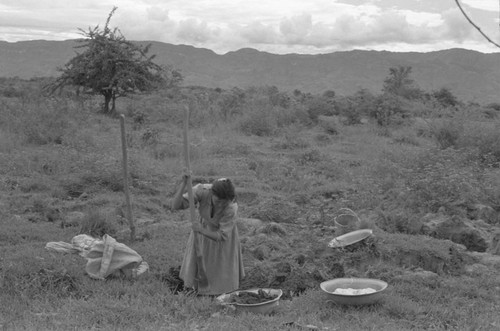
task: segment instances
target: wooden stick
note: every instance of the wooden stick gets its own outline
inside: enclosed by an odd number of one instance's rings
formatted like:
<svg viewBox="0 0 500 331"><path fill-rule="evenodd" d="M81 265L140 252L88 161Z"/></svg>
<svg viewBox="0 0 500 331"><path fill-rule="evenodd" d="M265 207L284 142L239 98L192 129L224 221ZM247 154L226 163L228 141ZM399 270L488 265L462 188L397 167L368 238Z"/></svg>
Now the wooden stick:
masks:
<svg viewBox="0 0 500 331"><path fill-rule="evenodd" d="M192 223L197 222L196 217L194 202L190 164L188 131L189 129L189 107L185 105L185 115L183 136L184 140L184 152L185 164L188 174L187 186L189 205L190 215L190 219ZM194 248L196 255L197 268L196 279L199 285L203 287L208 286L208 279L206 275L206 271L205 266L203 260L203 253L200 248L198 242L198 234L194 232L193 233Z"/></svg>
<svg viewBox="0 0 500 331"><path fill-rule="evenodd" d="M135 230L136 230L134 221L132 215L132 210L130 200L129 188L128 177L128 160L126 143L125 122L125 117L122 113L120 116L121 137L123 158L122 162L123 166L124 186L124 190L126 201L127 217L129 225L131 231L130 236L131 241L135 241Z"/></svg>

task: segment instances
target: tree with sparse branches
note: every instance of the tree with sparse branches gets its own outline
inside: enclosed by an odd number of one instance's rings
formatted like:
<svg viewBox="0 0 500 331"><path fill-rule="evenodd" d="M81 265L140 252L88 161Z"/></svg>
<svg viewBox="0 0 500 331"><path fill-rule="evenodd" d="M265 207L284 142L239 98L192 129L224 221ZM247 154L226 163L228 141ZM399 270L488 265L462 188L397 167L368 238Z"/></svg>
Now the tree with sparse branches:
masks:
<svg viewBox="0 0 500 331"><path fill-rule="evenodd" d="M155 55L148 56L151 44L144 46L128 41L117 28L112 29L109 27L110 21L117 8L115 6L110 13L102 30L97 26L87 30L79 29L85 38L77 40L80 44L74 48L85 49L66 63L64 67L59 69L62 73L53 83L46 87L50 94L70 85L77 87L87 93L94 94L101 94L104 98L103 113L110 115L116 115L115 99L134 93L149 92L159 89L174 86L182 82L182 74L168 66L161 66L153 62Z"/></svg>

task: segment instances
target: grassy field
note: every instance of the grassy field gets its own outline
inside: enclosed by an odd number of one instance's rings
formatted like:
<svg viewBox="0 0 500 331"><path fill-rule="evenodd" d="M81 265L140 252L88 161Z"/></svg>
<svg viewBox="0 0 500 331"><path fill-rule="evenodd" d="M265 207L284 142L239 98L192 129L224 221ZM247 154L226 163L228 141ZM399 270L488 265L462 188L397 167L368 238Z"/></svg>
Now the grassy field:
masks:
<svg viewBox="0 0 500 331"><path fill-rule="evenodd" d="M190 89L120 100L118 108L126 117L132 208L137 227L137 239L131 243L125 216L119 119L98 114L100 98L68 97L46 98L36 94L36 85L31 96L0 97L0 327L4 330L342 330L500 330L500 262L495 255L474 253L451 241L421 234L422 218L443 208L447 214L465 217L470 206L479 203L491 206L497 215L484 226L490 235L499 229L498 217L500 196L500 122L495 112L471 104L453 112L418 103L409 108L413 113L394 124L381 126L374 118L352 125L316 116L298 101L285 107L272 100L267 93L247 91L247 100L229 109L218 91ZM239 313L217 305L212 299L171 290L172 269L179 266L190 229L187 212L170 212L168 205L182 173L182 118L186 94L192 102L191 143L194 180L232 177L238 189L241 221L240 226L247 275L243 286L272 285L269 276L286 261L291 270L279 287L294 289L281 302L278 311L270 316ZM58 254L45 249L46 242L69 241L80 232L100 236L106 233L137 251L150 266L150 271L136 279L112 278L105 281L92 280L85 273L85 260L77 255ZM339 266L346 277L373 277L390 283L379 304L363 307L343 307L328 302L318 286L321 280L334 274L333 266ZM371 243L357 251L337 251L326 246L335 236L332 217L339 208L350 208L360 216L363 227L374 229ZM417 119L426 114L427 121Z"/></svg>

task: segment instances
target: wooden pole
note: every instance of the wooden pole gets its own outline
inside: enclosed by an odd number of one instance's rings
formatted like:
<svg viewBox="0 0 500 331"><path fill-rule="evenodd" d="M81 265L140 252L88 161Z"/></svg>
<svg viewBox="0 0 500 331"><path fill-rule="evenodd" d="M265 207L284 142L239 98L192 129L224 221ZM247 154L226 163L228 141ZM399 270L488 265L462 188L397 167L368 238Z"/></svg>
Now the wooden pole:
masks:
<svg viewBox="0 0 500 331"><path fill-rule="evenodd" d="M125 116L121 113L120 118L121 136L122 148L123 162L122 160L123 165L124 187L124 191L126 200L127 218L131 232L130 235L131 242L135 240L135 224L132 215L132 210L130 200L129 188L128 177L128 161L126 141L125 124Z"/></svg>
<svg viewBox="0 0 500 331"><path fill-rule="evenodd" d="M189 107L185 105L185 114L183 136L185 165L189 175L187 182L187 188L191 223L197 222L196 218L192 182L190 163L189 148L189 140L188 136L189 126ZM198 283L196 286L206 287L208 284L208 279L206 273L206 269L204 263L203 257L203 253L199 245L198 240L198 234L195 232L193 232L193 241L194 249L196 254L196 258L197 270L195 278Z"/></svg>

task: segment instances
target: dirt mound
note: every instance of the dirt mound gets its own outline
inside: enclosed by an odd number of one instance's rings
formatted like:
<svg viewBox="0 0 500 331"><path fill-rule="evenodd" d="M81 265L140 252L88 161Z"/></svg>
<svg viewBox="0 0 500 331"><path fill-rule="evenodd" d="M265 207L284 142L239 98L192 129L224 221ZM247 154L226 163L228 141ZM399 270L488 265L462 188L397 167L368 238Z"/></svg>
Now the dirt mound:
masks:
<svg viewBox="0 0 500 331"><path fill-rule="evenodd" d="M321 282L331 279L345 277L382 277L382 273L386 281L398 276L398 273L389 273L376 269L381 265L390 265L399 271L408 268L422 270L437 274L447 274L460 275L465 272L465 266L473 261L466 253L465 248L450 241L439 240L431 237L399 234L389 234L377 229L375 236L371 236L360 242L341 248L329 248L325 240L312 241L304 237L304 232L293 232L288 229L287 235L269 234L261 233L244 240L246 264L246 276L240 286L244 289L266 287L283 289L285 299L302 293L308 289L318 289ZM260 252L260 256L256 256L255 252Z"/></svg>
<svg viewBox="0 0 500 331"><path fill-rule="evenodd" d="M449 240L442 240L426 236L418 235L392 234L388 234L381 232L377 234L379 243L378 246L382 259L387 262L400 266L414 268L419 268L439 274L445 274L460 275L464 273L466 265L473 262L473 259L467 254L464 246L455 243Z"/></svg>
<svg viewBox="0 0 500 331"><path fill-rule="evenodd" d="M480 229L476 228L473 222L455 215L456 216L451 216L440 214L428 214L423 218L424 226L421 228L423 233L439 239L448 239L454 242L465 245L471 251L485 252L488 248L487 236Z"/></svg>
<svg viewBox="0 0 500 331"><path fill-rule="evenodd" d="M312 233L309 229L295 234L288 228L286 236L281 233L265 234L261 233L251 238L246 238L244 241L246 261L246 276L241 285L243 289L264 287L279 288L283 290L285 299L302 293L308 289L318 288L320 283L326 280L347 276L345 272L349 272L349 276L361 276L357 269L364 269L378 254L374 241L369 239L342 249L332 249L328 247L326 242L315 240L310 240L304 236L304 232ZM264 257L262 252L266 252Z"/></svg>

